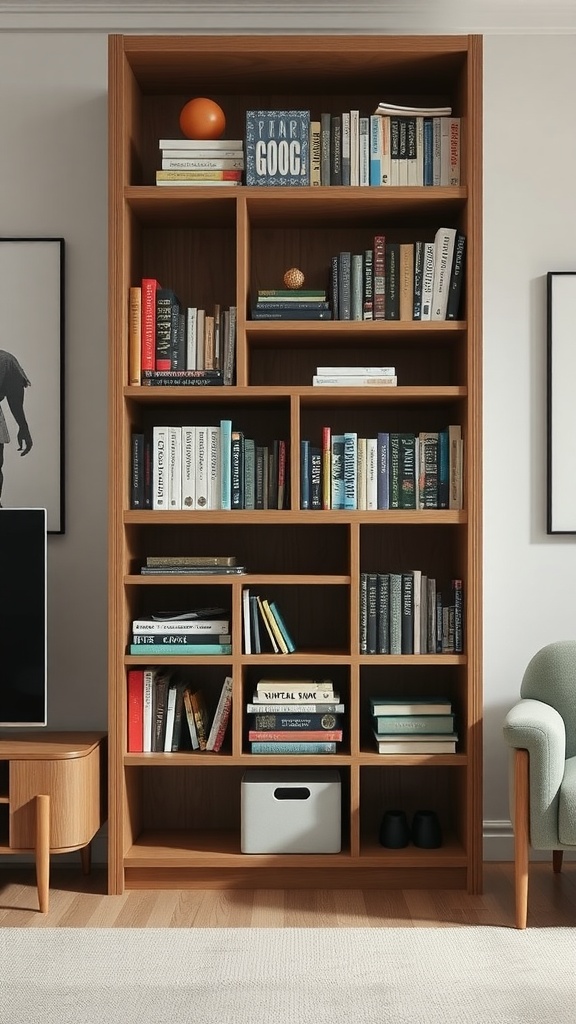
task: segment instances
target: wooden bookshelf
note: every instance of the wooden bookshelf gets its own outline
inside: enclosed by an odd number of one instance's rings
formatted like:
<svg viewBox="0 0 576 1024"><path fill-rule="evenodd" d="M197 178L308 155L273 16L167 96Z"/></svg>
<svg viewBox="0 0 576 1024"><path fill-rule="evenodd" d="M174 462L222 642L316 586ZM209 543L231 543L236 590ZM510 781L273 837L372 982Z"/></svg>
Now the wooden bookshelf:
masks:
<svg viewBox="0 0 576 1024"><path fill-rule="evenodd" d="M197 36L114 36L109 39L109 297L110 301L109 686L109 892L140 887L452 887L480 893L482 854L481 478L482 258L482 42L478 36ZM414 105L449 103L462 122L461 183L458 187L157 188L158 139L179 137L178 113L188 98L213 96L227 113L226 138L243 138L245 109L311 109L312 116L356 108L369 115L381 99ZM432 239L439 225L457 227L467 238L463 319L450 322L250 322L250 297L257 288L278 287L288 266L302 266L308 287L326 286L328 254L342 250L363 251L380 231L395 240ZM127 668L151 663L127 654L132 619L161 607L177 607L186 604L225 604L232 612L232 656L212 658L171 657L169 664L186 666L214 699L226 674L233 677L232 718L220 753L135 754L127 751ZM290 440L289 506L281 511L134 512L129 506L130 434L159 422L217 423L228 417L250 436ZM438 511L300 511L299 441L318 434L325 423L372 437L377 430L432 430L460 422L464 441L464 508ZM146 275L174 288L185 304L238 306L236 384L224 388L128 387L128 290ZM245 769L272 766L337 768L342 780L342 853L326 855L242 855L240 848L240 784ZM464 580L464 653L442 655L359 655L359 574L417 568L437 576ZM344 738L336 755L305 757L253 756L248 749L244 708L258 677L295 673L332 677L347 708ZM457 712L459 743L453 755L377 755L370 738L369 698L402 694L449 695ZM247 585L279 599L298 644L293 655L246 655L242 644L242 591ZM377 840L383 810L435 808L445 835L440 849L382 849ZM250 571L246 577L142 578L138 567L147 554L234 554ZM368 390L310 387L316 363L392 364L397 367L399 387Z"/></svg>

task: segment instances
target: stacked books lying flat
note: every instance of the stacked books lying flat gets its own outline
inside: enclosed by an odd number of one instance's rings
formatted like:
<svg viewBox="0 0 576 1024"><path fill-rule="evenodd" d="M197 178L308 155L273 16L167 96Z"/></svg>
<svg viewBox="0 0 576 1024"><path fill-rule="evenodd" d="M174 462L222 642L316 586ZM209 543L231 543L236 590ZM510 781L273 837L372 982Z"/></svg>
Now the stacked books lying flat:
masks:
<svg viewBox="0 0 576 1024"><path fill-rule="evenodd" d="M156 171L156 184L160 186L236 186L242 183L244 167L244 147L243 140L219 140L161 139L159 145L162 156L161 170Z"/></svg>
<svg viewBox="0 0 576 1024"><path fill-rule="evenodd" d="M129 648L129 654L143 657L156 656L197 656L230 655L232 651L229 613L224 608L206 608L177 613L167 613L158 618L153 616L133 620L131 642Z"/></svg>
<svg viewBox="0 0 576 1024"><path fill-rule="evenodd" d="M293 653L296 649L295 643L289 632L284 619L275 601L262 598L258 595L251 595L249 589L244 589L243 594L243 618L244 650L246 654L256 654L265 653L286 654Z"/></svg>
<svg viewBox="0 0 576 1024"><path fill-rule="evenodd" d="M392 387L397 385L396 369L392 366L318 366L312 380L313 386L371 387Z"/></svg>
<svg viewBox="0 0 576 1024"><path fill-rule="evenodd" d="M252 304L251 314L252 320L332 320L332 312L326 289L262 289L257 292L256 302Z"/></svg>
<svg viewBox="0 0 576 1024"><path fill-rule="evenodd" d="M331 680L323 679L270 680L262 679L257 684L252 703L248 703L246 709L249 720L248 738L253 754L323 754L336 753L338 744L342 739L342 716L345 710Z"/></svg>
<svg viewBox="0 0 576 1024"><path fill-rule="evenodd" d="M218 576L241 575L247 572L246 567L237 565L236 556L212 556L208 557L198 556L148 556L145 563L140 570L141 575L157 576L162 575L186 575L199 576L203 575Z"/></svg>
<svg viewBox="0 0 576 1024"><path fill-rule="evenodd" d="M202 750L218 752L222 745L230 716L232 696L232 677L225 677L214 712L210 715L203 690L171 670L163 668L131 668L128 673L128 734L127 739L129 752L176 752L182 750Z"/></svg>
<svg viewBox="0 0 576 1024"><path fill-rule="evenodd" d="M435 578L429 577L420 570L396 573L360 573L360 654L459 654L463 652L463 580L454 578L444 591L438 586Z"/></svg>
<svg viewBox="0 0 576 1024"><path fill-rule="evenodd" d="M454 715L451 702L444 698L410 698L398 700L374 697L371 701L372 727L379 754L411 753L416 754L455 753L458 736L454 729Z"/></svg>

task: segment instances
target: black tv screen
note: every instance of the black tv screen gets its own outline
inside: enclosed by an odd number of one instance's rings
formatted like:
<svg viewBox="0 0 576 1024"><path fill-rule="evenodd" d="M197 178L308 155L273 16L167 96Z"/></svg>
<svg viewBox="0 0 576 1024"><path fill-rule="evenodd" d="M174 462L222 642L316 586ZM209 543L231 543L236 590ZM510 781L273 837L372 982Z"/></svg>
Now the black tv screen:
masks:
<svg viewBox="0 0 576 1024"><path fill-rule="evenodd" d="M0 727L47 725L47 517L45 509L0 509Z"/></svg>

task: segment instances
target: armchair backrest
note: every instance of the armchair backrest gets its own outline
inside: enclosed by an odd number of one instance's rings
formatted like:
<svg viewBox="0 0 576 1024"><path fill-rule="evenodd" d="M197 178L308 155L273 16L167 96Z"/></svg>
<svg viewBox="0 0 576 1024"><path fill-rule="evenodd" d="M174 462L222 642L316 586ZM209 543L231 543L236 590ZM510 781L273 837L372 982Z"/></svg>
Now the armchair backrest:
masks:
<svg viewBox="0 0 576 1024"><path fill-rule="evenodd" d="M521 685L521 697L538 700L551 706L560 714L564 721L566 730L566 757L576 756L576 640L574 641L558 641L545 646L535 654L526 668Z"/></svg>

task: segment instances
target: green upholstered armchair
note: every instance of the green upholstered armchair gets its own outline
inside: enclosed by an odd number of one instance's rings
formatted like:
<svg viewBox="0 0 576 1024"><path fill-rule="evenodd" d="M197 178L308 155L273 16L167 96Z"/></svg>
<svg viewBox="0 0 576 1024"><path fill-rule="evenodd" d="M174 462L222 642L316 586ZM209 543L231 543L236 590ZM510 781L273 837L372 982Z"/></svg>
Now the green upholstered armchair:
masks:
<svg viewBox="0 0 576 1024"><path fill-rule="evenodd" d="M531 659L524 674L520 692L521 698L506 715L503 735L512 750L511 771L515 859L516 926L525 929L527 920L529 848L553 851L553 870L558 873L561 869L564 849L576 852L576 641L561 641L547 645Z"/></svg>

